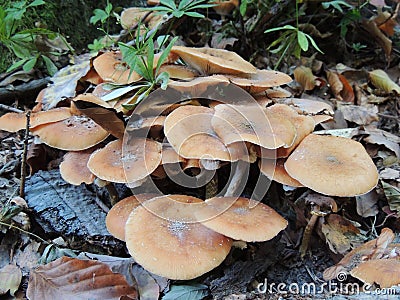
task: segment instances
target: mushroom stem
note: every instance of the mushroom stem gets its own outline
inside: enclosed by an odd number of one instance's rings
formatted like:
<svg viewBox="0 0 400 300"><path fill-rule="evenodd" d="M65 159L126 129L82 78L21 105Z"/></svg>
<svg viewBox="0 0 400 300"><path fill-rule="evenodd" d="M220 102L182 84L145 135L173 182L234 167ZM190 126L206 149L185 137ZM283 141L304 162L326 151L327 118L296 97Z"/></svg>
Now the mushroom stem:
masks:
<svg viewBox="0 0 400 300"><path fill-rule="evenodd" d="M119 200L118 192L117 191L115 187L112 182L108 182L105 187L109 193L111 206L114 206Z"/></svg>
<svg viewBox="0 0 400 300"><path fill-rule="evenodd" d="M248 169L244 164L246 163L243 161L238 161L235 166L234 170L233 171L234 173L229 184L226 189L224 196L225 197L239 196L240 195L235 195L238 191L238 189L242 186L240 185L245 174Z"/></svg>
<svg viewBox="0 0 400 300"><path fill-rule="evenodd" d="M325 213L320 211L320 207L318 205L314 205L314 206L311 212L311 217L304 231L303 236L302 242L299 250L302 258L305 256L308 248L312 232L316 222L320 216L324 216L327 214Z"/></svg>
<svg viewBox="0 0 400 300"><path fill-rule="evenodd" d="M26 124L24 140L23 153L22 157L21 170L21 175L20 188L19 195L21 198L25 198L25 184L27 172L26 170L27 150L29 141L29 137L30 117L31 112L29 109L26 113Z"/></svg>
<svg viewBox="0 0 400 300"><path fill-rule="evenodd" d="M212 198L216 196L218 192L218 175L216 171L212 179L206 184L205 189L205 199L207 199Z"/></svg>

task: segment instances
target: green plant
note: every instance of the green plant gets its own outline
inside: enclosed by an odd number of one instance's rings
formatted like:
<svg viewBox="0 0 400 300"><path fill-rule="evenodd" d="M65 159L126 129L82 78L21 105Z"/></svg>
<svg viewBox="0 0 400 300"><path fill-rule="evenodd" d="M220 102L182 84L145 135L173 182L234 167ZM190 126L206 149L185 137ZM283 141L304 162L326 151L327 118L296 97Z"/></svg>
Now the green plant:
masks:
<svg viewBox="0 0 400 300"><path fill-rule="evenodd" d="M24 16L27 10L45 4L44 0L35 0L28 4L26 0L14 2L8 7L0 7L0 45L8 49L19 59L8 68L7 72L12 71L22 66L25 71L29 71L38 66L45 66L49 74L52 75L58 70L51 57L59 56L63 53L52 51L51 47L46 47L45 40L50 40L54 41L57 37L64 45L68 45L65 39L59 34L47 29L41 28L27 28L23 29L24 25Z"/></svg>
<svg viewBox="0 0 400 300"><path fill-rule="evenodd" d="M310 43L315 49L321 53L323 53L319 48L313 38L309 34L305 33L299 29L299 11L298 6L299 0L296 0L296 27L289 25L268 29L263 33L270 33L276 31L281 31L283 32L279 38L272 42L268 48L269 52L276 54L280 54L280 58L275 66L277 68L286 54L293 54L296 58L300 58L301 52L304 51L304 52L308 51ZM277 48L271 49L276 46Z"/></svg>
<svg viewBox="0 0 400 300"><path fill-rule="evenodd" d="M173 0L161 0L160 5L149 9L153 11L157 11L163 14L170 14L174 17L179 19L185 15L191 17L197 18L201 18L205 17L205 16L193 10L200 9L209 8L215 6L215 4L207 3L210 1L202 0L184 0L179 2L178 7Z"/></svg>

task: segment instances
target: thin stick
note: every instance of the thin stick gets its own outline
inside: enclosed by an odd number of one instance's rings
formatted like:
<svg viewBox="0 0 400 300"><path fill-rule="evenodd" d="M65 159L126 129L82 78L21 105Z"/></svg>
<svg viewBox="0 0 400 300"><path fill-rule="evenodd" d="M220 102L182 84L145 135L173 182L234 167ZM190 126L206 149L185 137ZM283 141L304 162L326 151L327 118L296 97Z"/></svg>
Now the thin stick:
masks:
<svg viewBox="0 0 400 300"><path fill-rule="evenodd" d="M17 113L23 113L23 111L19 109L9 106L2 104L0 104L0 109L3 110L4 110Z"/></svg>
<svg viewBox="0 0 400 300"><path fill-rule="evenodd" d="M20 196L21 198L25 198L25 183L27 174L26 173L26 169L27 151L29 139L29 135L30 117L31 112L29 109L26 113L26 124L24 140L23 154L22 158L21 169L21 173L20 192Z"/></svg>
<svg viewBox="0 0 400 300"><path fill-rule="evenodd" d="M24 233L32 236L38 239L44 243L46 244L50 244L50 243L39 236L30 232L26 231L23 229L19 227L0 221L0 225L11 228L16 229Z"/></svg>

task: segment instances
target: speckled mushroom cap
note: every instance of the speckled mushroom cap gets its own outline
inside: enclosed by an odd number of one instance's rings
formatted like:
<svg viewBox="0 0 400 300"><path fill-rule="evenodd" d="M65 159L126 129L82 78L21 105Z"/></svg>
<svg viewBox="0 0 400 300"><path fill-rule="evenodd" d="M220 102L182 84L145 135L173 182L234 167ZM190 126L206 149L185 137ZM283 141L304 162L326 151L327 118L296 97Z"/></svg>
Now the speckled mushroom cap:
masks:
<svg viewBox="0 0 400 300"><path fill-rule="evenodd" d="M110 51L102 54L93 60L93 65L96 71L102 79L106 82L111 82L119 84L127 84L132 83L141 79L141 76L135 72L131 72L128 66L122 60L122 54L118 51Z"/></svg>
<svg viewBox="0 0 400 300"><path fill-rule="evenodd" d="M30 130L38 136L42 142L52 147L63 150L72 151L78 151L87 149L97 144L106 139L110 134L91 119L83 115L80 116L74 115L62 121L40 125Z"/></svg>
<svg viewBox="0 0 400 300"><path fill-rule="evenodd" d="M296 135L296 129L291 121L272 114L264 108L256 104L248 105L239 105L221 104L214 107L215 111L211 121L213 129L226 145L241 141L246 141L263 147L269 149L276 149L280 147L290 147L294 142Z"/></svg>
<svg viewBox="0 0 400 300"><path fill-rule="evenodd" d="M206 75L219 74L246 74L256 73L256 68L237 54L228 50L209 48L193 48L181 46L173 46L170 53L176 54L184 60L188 64L202 74Z"/></svg>
<svg viewBox="0 0 400 300"><path fill-rule="evenodd" d="M197 198L181 195L168 195L154 198L148 201L144 202L142 206L138 207L129 215L125 229L125 237L127 248L134 259L147 270L158 275L172 279L187 280L195 278L217 267L226 257L231 249L232 240L194 221L193 213L203 201Z"/></svg>
<svg viewBox="0 0 400 300"><path fill-rule="evenodd" d="M237 161L242 155L242 151L239 147L233 148L228 148L215 133L211 125L211 121L214 110L210 108L202 106L185 105L176 109L167 116L164 125L164 132L170 144L179 155L187 159L203 159L227 161Z"/></svg>
<svg viewBox="0 0 400 300"><path fill-rule="evenodd" d="M132 183L143 179L150 174L157 168L161 161L161 144L153 140L142 138L137 138L130 144L123 144L122 140L116 140L109 143L105 147L94 152L90 157L88 163L88 167L91 171L94 174L101 179L108 181L122 183Z"/></svg>
<svg viewBox="0 0 400 300"><path fill-rule="evenodd" d="M131 212L143 202L158 196L160 196L156 194L145 193L141 194L130 196L121 200L114 205L107 214L106 219L106 226L108 231L116 238L125 241L125 225L128 218Z"/></svg>
<svg viewBox="0 0 400 300"><path fill-rule="evenodd" d="M376 283L379 284L380 288L389 288L396 285L400 284L400 260L391 258L393 259L379 259L371 260L363 262L349 272L354 277L366 283L372 284Z"/></svg>
<svg viewBox="0 0 400 300"><path fill-rule="evenodd" d="M303 185L288 174L285 169L284 166L285 159L270 159L262 158L259 162L259 166L261 173L262 173L270 179L283 184L286 185L294 187L302 187Z"/></svg>
<svg viewBox="0 0 400 300"><path fill-rule="evenodd" d="M285 164L285 168L289 175L305 186L313 190L326 195L337 196L353 196L367 193L375 187L378 181L378 173L374 163L361 143L355 141L347 138L332 136L326 136L311 134L306 137L301 142L288 158Z"/></svg>
<svg viewBox="0 0 400 300"><path fill-rule="evenodd" d="M50 123L61 121L71 117L71 112L69 108L65 107L59 107L61 108L56 108L46 111L42 111L31 113L30 118L30 129L40 125ZM0 117L0 130L4 130L10 132L16 132L26 128L26 113L18 113L10 112Z"/></svg>
<svg viewBox="0 0 400 300"><path fill-rule="evenodd" d="M203 206L195 212L196 217L203 225L224 235L236 240L241 240L249 242L266 241L271 239L287 226L287 221L274 210L268 206L260 202L241 197L240 198L232 197L216 197L205 200L205 206Z"/></svg>
<svg viewBox="0 0 400 300"><path fill-rule="evenodd" d="M231 83L236 85L242 88L248 92L254 94L262 92L272 87L290 83L293 79L288 75L279 71L265 70L257 70L255 74L252 74L246 77L240 77L229 75L227 77Z"/></svg>
<svg viewBox="0 0 400 300"><path fill-rule="evenodd" d="M90 156L97 148L91 148L86 150L69 152L64 155L63 160L60 164L60 173L62 178L69 183L75 185L79 185L82 183L90 184L94 182L95 177L93 173L88 169L87 164Z"/></svg>

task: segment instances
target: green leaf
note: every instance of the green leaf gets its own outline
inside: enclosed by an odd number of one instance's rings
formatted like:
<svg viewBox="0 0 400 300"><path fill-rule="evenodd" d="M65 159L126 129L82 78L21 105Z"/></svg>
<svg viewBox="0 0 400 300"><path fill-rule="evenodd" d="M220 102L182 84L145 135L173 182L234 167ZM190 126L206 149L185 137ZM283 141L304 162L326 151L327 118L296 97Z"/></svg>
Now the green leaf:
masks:
<svg viewBox="0 0 400 300"><path fill-rule="evenodd" d="M177 9L176 8L175 2L172 0L161 0L160 2L160 6L161 5L168 7L173 10Z"/></svg>
<svg viewBox="0 0 400 300"><path fill-rule="evenodd" d="M45 63L47 71L48 71L49 75L53 76L58 70L56 66L50 58L44 55L41 55L42 58Z"/></svg>
<svg viewBox="0 0 400 300"><path fill-rule="evenodd" d="M202 14L195 12L185 12L184 14L190 17L197 18L203 18L206 17Z"/></svg>
<svg viewBox="0 0 400 300"><path fill-rule="evenodd" d="M306 52L308 50L309 44L308 40L307 39L306 34L301 31L298 31L297 34L297 39L298 43L302 50Z"/></svg>
<svg viewBox="0 0 400 300"><path fill-rule="evenodd" d="M169 79L170 78L168 73L166 72L161 72L157 77L155 81L160 84L161 88L161 89L165 90L166 89L168 85Z"/></svg>
<svg viewBox="0 0 400 300"><path fill-rule="evenodd" d="M23 65L28 59L29 58L24 58L26 59L22 59L17 61L10 66L6 71L6 72L10 72L13 71Z"/></svg>
<svg viewBox="0 0 400 300"><path fill-rule="evenodd" d="M186 13L182 11L178 11L176 10L172 12L172 15L177 18L180 18Z"/></svg>
<svg viewBox="0 0 400 300"><path fill-rule="evenodd" d="M176 41L177 41L178 37L176 37L172 39L172 40L165 49L162 53L159 59L156 67L155 74L157 74L161 66L165 60L168 56L171 50L171 49Z"/></svg>
<svg viewBox="0 0 400 300"><path fill-rule="evenodd" d="M239 10L241 15L243 16L241 17L244 17L246 13L248 4L248 1L246 0L242 0L240 4Z"/></svg>
<svg viewBox="0 0 400 300"><path fill-rule="evenodd" d="M113 6L112 5L111 3L108 3L105 9L105 13L106 12L109 17L112 11Z"/></svg>
<svg viewBox="0 0 400 300"><path fill-rule="evenodd" d="M45 1L41 0L34 0L33 2L26 6L27 7L32 7L42 5L46 4L45 3Z"/></svg>
<svg viewBox="0 0 400 300"><path fill-rule="evenodd" d="M306 34L305 34L306 36L309 40L314 48L321 53L324 54L324 53L317 45L314 40L310 35Z"/></svg>
<svg viewBox="0 0 400 300"><path fill-rule="evenodd" d="M268 29L263 33L268 33L281 30L297 30L296 28L290 25L284 25L286 26L277 27L269 29Z"/></svg>
<svg viewBox="0 0 400 300"><path fill-rule="evenodd" d="M184 0L180 1L180 2L178 6L178 10L181 10L188 5L189 2L190 4L190 0Z"/></svg>
<svg viewBox="0 0 400 300"><path fill-rule="evenodd" d="M102 23L103 23L107 20L108 16L106 12L103 10L99 9L95 9L93 12L94 14L89 20L91 24L95 24L100 21Z"/></svg>
<svg viewBox="0 0 400 300"><path fill-rule="evenodd" d="M343 10L341 6L343 6L349 8L353 8L353 6L344 1L338 0L334 0L336 1L324 2L323 1L322 6L324 9L328 9L331 6L340 12L343 13Z"/></svg>
<svg viewBox="0 0 400 300"><path fill-rule="evenodd" d="M37 62L38 57L34 57L30 59L23 65L23 70L26 72L28 72L32 70L36 64Z"/></svg>
<svg viewBox="0 0 400 300"><path fill-rule="evenodd" d="M206 285L198 284L193 284L191 285L171 285L170 287L170 291L165 294L162 298L162 300L200 300L206 297L209 293L208 288Z"/></svg>

